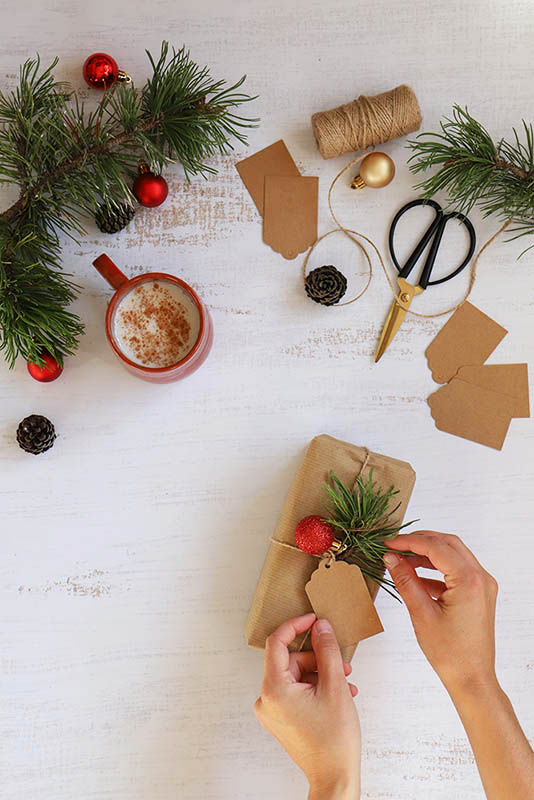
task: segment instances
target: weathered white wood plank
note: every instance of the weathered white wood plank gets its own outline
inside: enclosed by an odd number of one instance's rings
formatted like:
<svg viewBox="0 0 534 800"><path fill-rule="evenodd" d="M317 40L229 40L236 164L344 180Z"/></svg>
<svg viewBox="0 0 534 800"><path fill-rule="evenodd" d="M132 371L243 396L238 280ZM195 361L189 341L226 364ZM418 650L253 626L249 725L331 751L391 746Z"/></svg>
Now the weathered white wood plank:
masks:
<svg viewBox="0 0 534 800"><path fill-rule="evenodd" d="M376 367L371 358L391 296L379 272L368 295L345 309L318 308L305 298L300 281L301 258L289 263L263 245L257 214L232 164L246 152L240 147L234 158L218 161L219 176L185 185L179 169L169 171L170 199L158 212L142 211L128 230L108 239L93 227L80 245L65 243L64 262L84 289L76 305L88 328L77 358L69 360L61 380L46 386L31 381L21 362L12 373L0 364L0 595L2 647L0 658L0 782L5 798L52 800L214 800L305 796L305 782L283 752L259 727L251 711L261 681L261 656L245 647L242 628L269 537L289 483L309 438L323 431L411 461L419 474L410 513L426 527L459 532L499 580L498 645L500 674L528 733L534 737L534 632L530 606L534 503L534 437L530 420L514 420L502 454L437 432L425 402L434 387L422 353L442 321L407 319L384 360ZM59 76L73 81L87 98L80 71L84 57L97 49L111 52L140 85L148 72L144 48L157 49L162 38L190 45L193 56L230 81L248 73L247 89L261 97L249 110L263 119L247 153L283 137L304 174L320 176L320 232L329 229L326 188L345 160L322 161L314 144L308 117L314 111L406 82L415 86L428 130L459 101L499 136L533 115L530 74L534 14L529 2L434 2L278 0L170 2L21 3L2 11L1 88L12 86L19 63L38 49L44 61L60 54ZM378 601L387 634L362 643L354 663L364 738L364 798L395 800L474 800L483 796L467 742L447 697L417 648L405 610L384 595ZM104 249L131 275L152 267L169 269L192 283L212 309L216 337L212 357L194 377L171 386L150 386L124 372L106 345L102 324L109 291L90 264ZM534 276L531 254L516 263L522 245L497 242L483 260L473 301L510 330L491 360L495 363L532 359ZM337 207L344 221L384 245L387 222L412 191L403 141L384 146L397 162L397 180L384 191L354 194L339 187ZM60 438L47 456L32 459L13 444L18 420L34 410L54 419ZM323 243L314 264L336 263L356 285L364 279L361 263L349 245L338 238ZM464 278L420 299L420 309L437 310L461 296ZM481 241L494 231L494 223L474 216Z"/></svg>

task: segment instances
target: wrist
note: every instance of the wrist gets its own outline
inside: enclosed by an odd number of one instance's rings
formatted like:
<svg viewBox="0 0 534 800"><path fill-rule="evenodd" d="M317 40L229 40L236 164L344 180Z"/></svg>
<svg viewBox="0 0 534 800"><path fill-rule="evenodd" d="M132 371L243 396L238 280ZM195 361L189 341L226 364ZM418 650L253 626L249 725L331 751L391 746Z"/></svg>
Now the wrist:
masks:
<svg viewBox="0 0 534 800"><path fill-rule="evenodd" d="M445 687L456 706L466 704L472 702L487 702L493 700L503 693L495 672L486 675L474 676L464 676L450 681L444 682Z"/></svg>
<svg viewBox="0 0 534 800"><path fill-rule="evenodd" d="M354 771L347 771L336 775L310 779L310 788L308 800L358 800L360 797L360 784L359 775Z"/></svg>

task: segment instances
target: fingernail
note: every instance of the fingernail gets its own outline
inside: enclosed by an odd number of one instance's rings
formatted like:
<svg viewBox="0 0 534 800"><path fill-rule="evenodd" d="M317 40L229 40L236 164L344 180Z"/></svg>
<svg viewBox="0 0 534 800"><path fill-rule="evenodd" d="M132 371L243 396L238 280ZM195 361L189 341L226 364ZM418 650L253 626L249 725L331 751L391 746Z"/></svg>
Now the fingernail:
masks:
<svg viewBox="0 0 534 800"><path fill-rule="evenodd" d="M399 564L400 560L398 555L391 553L386 553L383 558L385 564L388 569L391 569L395 567Z"/></svg>
<svg viewBox="0 0 534 800"><path fill-rule="evenodd" d="M315 629L318 634L330 633L332 632L332 628L328 620L324 619L319 619L315 624Z"/></svg>

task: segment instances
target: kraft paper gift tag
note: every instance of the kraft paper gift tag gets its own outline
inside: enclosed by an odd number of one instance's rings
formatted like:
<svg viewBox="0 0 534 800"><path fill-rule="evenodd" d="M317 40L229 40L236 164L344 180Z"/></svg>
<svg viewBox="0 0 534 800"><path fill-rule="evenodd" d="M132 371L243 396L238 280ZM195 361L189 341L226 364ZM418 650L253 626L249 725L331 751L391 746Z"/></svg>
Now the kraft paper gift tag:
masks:
<svg viewBox="0 0 534 800"><path fill-rule="evenodd" d="M516 363L514 364L504 364L472 366L464 366L459 369L456 378L492 391L513 397L516 401L513 417L529 418L530 414L528 376L528 365L524 363Z"/></svg>
<svg viewBox="0 0 534 800"><path fill-rule="evenodd" d="M324 485L331 469L346 486L353 486L356 476L360 475L365 480L373 468L373 479L384 491L394 485L399 491L394 500L401 503L394 517L399 525L403 520L415 481L415 472L407 462L385 456L323 434L314 438L308 446L302 463L290 487L274 533L270 541L245 627L246 638L249 645L262 650L265 646L265 640L281 623L292 617L306 614L312 610L305 588L318 564L318 559L297 549L294 540L295 526L302 518L311 514L324 515L326 496ZM311 649L310 638L301 634L290 647L291 650ZM379 587L375 582L365 579L370 596L375 599ZM344 660L350 660L355 650L355 645L344 648Z"/></svg>
<svg viewBox="0 0 534 800"><path fill-rule="evenodd" d="M456 374L459 368L468 365L478 365L483 364L507 333L505 329L469 302L465 302L455 312L427 348L425 352L433 379L438 383L446 383Z"/></svg>
<svg viewBox="0 0 534 800"><path fill-rule="evenodd" d="M445 432L500 450L503 444L512 417L517 406L517 399L467 382L454 377L450 382L429 396L428 403L437 428Z"/></svg>
<svg viewBox="0 0 534 800"><path fill-rule="evenodd" d="M291 176L295 177L301 175L284 142L280 140L236 164L236 167L260 214L264 216L264 183L266 175Z"/></svg>
<svg viewBox="0 0 534 800"><path fill-rule="evenodd" d="M265 190L263 240L287 259L293 259L300 253L308 249L317 239L318 181L318 177L302 176L296 177L265 175Z"/></svg>
<svg viewBox="0 0 534 800"><path fill-rule="evenodd" d="M329 619L341 648L353 645L364 639L382 632L383 628L363 575L358 566L341 561L335 561L329 565L325 558L313 573L305 588L316 617Z"/></svg>

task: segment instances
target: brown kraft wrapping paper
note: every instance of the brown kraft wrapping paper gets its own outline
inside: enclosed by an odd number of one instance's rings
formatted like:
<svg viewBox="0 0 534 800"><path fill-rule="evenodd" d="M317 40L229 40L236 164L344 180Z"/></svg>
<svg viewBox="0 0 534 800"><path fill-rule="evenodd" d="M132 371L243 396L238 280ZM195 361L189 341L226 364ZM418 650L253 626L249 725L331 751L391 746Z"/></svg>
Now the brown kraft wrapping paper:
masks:
<svg viewBox="0 0 534 800"><path fill-rule="evenodd" d="M245 627L247 643L254 648L264 649L266 639L281 623L290 618L308 613L312 610L304 587L319 564L317 558L278 543L294 544L294 530L299 520L308 515L324 515L327 497L323 486L331 470L348 486L352 486L357 475L368 478L369 470L373 468L373 480L385 491L393 485L399 492L395 498L400 504L394 520L402 522L415 482L415 473L410 464L322 434L312 439L287 495L277 526L269 546ZM304 633L294 641L290 650L311 649L309 639ZM375 599L378 589L377 584L366 579L371 596ZM343 656L349 661L356 649L355 645L343 649Z"/></svg>

